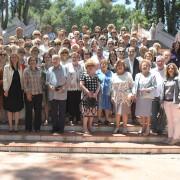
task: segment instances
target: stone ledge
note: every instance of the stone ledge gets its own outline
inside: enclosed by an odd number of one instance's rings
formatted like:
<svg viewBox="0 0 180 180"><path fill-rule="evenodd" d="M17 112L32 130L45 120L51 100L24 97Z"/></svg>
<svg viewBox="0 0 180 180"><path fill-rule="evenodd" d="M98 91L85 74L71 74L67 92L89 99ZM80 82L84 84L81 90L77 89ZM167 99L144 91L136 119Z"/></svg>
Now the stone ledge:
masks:
<svg viewBox="0 0 180 180"><path fill-rule="evenodd" d="M53 152L60 153L96 153L96 154L100 153L106 154L113 153L117 154L121 153L130 154L145 154L149 153L156 154L171 154L180 153L180 146L169 146L161 144L150 144L130 143L95 143L89 142L79 143L75 143L49 142L33 142L29 143L19 142L14 143L10 142L5 142L0 144L0 151L5 151L5 152L9 151L16 152L42 152L55 153Z"/></svg>

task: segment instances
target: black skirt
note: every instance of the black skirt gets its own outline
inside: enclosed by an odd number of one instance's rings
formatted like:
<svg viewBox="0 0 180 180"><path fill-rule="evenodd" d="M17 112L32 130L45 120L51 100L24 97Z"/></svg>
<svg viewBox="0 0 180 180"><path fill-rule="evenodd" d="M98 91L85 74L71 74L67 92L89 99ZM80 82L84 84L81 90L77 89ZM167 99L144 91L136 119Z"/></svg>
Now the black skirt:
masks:
<svg viewBox="0 0 180 180"><path fill-rule="evenodd" d="M4 95L4 109L11 112L18 112L22 110L24 106L23 97L23 92L21 87L20 78L19 72L16 70L14 70L14 72L11 85L10 86L8 93L8 95L6 98Z"/></svg>

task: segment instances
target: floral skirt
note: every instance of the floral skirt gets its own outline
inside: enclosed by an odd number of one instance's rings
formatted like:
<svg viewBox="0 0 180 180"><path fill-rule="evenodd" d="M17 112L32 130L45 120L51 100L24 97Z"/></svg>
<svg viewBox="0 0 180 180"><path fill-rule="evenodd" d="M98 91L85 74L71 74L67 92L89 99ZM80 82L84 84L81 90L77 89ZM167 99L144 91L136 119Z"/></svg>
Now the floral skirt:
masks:
<svg viewBox="0 0 180 180"><path fill-rule="evenodd" d="M85 117L95 117L97 116L98 104L97 100L93 98L90 98L84 97L82 101L81 107L82 115Z"/></svg>

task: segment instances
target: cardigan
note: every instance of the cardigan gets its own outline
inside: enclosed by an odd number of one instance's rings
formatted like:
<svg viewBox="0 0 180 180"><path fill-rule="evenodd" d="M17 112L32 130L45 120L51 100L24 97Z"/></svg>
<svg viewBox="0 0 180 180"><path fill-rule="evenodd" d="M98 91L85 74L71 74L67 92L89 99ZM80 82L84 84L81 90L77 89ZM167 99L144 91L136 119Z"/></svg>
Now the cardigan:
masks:
<svg viewBox="0 0 180 180"><path fill-rule="evenodd" d="M3 77L3 87L4 91L8 91L11 85L14 72L14 71L10 64L8 64L4 66ZM23 71L21 67L18 69L18 70L20 78L21 86L22 90L23 88Z"/></svg>

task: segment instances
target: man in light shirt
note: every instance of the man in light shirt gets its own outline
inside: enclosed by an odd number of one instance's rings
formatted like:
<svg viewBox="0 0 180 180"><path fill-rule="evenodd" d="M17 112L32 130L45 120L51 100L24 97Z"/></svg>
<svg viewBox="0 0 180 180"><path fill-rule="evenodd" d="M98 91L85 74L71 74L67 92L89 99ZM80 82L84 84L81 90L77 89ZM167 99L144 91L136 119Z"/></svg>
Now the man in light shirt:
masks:
<svg viewBox="0 0 180 180"><path fill-rule="evenodd" d="M152 120L151 124L152 132L158 134L162 134L165 127L163 127L165 123L161 122L162 123L158 123L158 121L157 117L160 110L160 105L161 107L160 100L161 95L162 97L163 89L163 83L165 79L165 71L166 69L165 60L163 56L158 56L156 59L156 68L152 69L151 72L152 73L155 75L157 84L157 87L155 91L155 97L152 102Z"/></svg>

